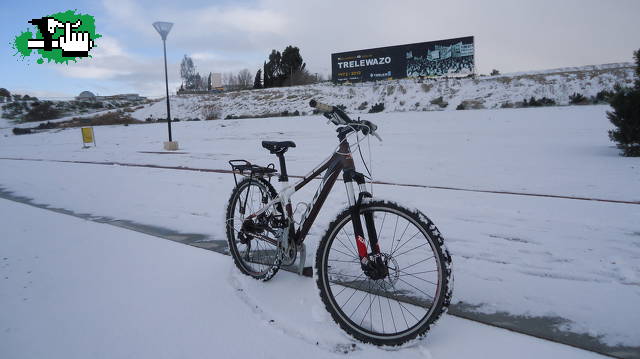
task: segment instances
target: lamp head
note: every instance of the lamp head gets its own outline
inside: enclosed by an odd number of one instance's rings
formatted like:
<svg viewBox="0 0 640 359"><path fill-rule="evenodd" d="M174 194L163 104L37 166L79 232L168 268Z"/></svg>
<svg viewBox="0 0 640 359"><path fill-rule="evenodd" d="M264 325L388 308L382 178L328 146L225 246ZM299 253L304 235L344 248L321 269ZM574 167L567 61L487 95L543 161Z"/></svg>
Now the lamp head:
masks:
<svg viewBox="0 0 640 359"><path fill-rule="evenodd" d="M173 23L167 22L163 22L159 21L153 23L154 28L155 28L162 38L164 40L166 40L167 36L169 33L173 25Z"/></svg>

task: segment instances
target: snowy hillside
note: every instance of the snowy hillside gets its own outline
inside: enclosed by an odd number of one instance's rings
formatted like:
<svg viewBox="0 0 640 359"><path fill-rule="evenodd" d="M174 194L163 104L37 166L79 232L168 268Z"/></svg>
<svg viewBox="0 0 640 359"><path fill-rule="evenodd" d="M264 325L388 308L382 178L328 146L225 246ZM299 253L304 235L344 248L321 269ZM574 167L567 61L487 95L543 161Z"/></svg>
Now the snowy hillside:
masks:
<svg viewBox="0 0 640 359"><path fill-rule="evenodd" d="M350 113L367 113L373 105L384 102L385 112L453 110L464 100L474 108L495 108L517 106L523 99L548 97L560 105L567 105L572 94L579 93L589 98L604 90L612 90L615 84L630 85L633 81L633 66L629 63L612 64L558 69L462 79L448 79L430 80L408 79L345 85L335 85L327 83L293 87L243 91L208 95L171 96L173 117L182 119L206 117L207 108L218 107L222 117L231 116L249 117L280 114L285 111L292 113L309 111L308 100L314 98L335 105L345 105ZM166 116L165 102L161 101L132 114L137 118L143 120L149 117L162 118Z"/></svg>

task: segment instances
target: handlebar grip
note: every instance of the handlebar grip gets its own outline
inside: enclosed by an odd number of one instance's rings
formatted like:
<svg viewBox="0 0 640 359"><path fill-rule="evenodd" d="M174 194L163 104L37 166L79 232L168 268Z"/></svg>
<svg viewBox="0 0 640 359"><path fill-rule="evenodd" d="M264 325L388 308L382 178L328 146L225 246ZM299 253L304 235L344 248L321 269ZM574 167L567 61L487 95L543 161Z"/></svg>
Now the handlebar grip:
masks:
<svg viewBox="0 0 640 359"><path fill-rule="evenodd" d="M334 111L334 110L333 106L332 106L322 103L319 102L314 99L312 99L309 103L310 106L317 109L318 111L323 112L330 112Z"/></svg>

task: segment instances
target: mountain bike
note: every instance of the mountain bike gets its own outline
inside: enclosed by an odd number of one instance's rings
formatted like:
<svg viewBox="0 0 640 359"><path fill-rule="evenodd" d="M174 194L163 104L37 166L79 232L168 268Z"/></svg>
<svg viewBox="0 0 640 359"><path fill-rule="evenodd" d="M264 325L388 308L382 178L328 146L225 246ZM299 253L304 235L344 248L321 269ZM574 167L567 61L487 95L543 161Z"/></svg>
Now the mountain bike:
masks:
<svg viewBox="0 0 640 359"><path fill-rule="evenodd" d="M433 222L418 210L410 210L393 202L377 200L367 191L366 176L356 170L349 139L355 137L363 163L367 167L359 147L361 137L374 136L381 140L375 124L366 120L352 120L342 109L311 100L310 105L336 125L338 145L329 158L290 186L284 155L288 149L297 147L293 141L263 141L262 146L278 157L280 169L279 174L274 164L264 167L242 160L230 160L236 185L229 200L226 215L226 231L230 252L237 267L243 274L265 281L271 279L282 265L293 265L300 251L300 268L304 268L304 240L328 195L341 173L346 189L348 205L330 224L319 244L315 261L315 277L322 301L334 320L346 332L361 341L378 345L397 346L423 336L446 310L451 300L453 281L450 256L444 244L443 238ZM290 196L322 174L321 182L311 202L307 205L299 220L295 220ZM276 175L282 187L277 192L270 182ZM358 188L358 194L354 188L354 181ZM239 181L236 174L242 175Z"/></svg>

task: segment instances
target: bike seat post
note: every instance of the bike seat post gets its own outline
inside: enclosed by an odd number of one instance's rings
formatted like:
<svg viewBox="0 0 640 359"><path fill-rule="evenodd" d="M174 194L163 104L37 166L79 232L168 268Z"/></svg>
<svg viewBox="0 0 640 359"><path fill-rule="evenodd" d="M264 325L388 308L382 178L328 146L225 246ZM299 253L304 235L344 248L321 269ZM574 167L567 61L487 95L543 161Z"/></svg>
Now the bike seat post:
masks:
<svg viewBox="0 0 640 359"><path fill-rule="evenodd" d="M280 171L279 182L288 182L288 178L285 160L284 155L284 151L282 152L276 153L277 156L279 160L280 167Z"/></svg>

